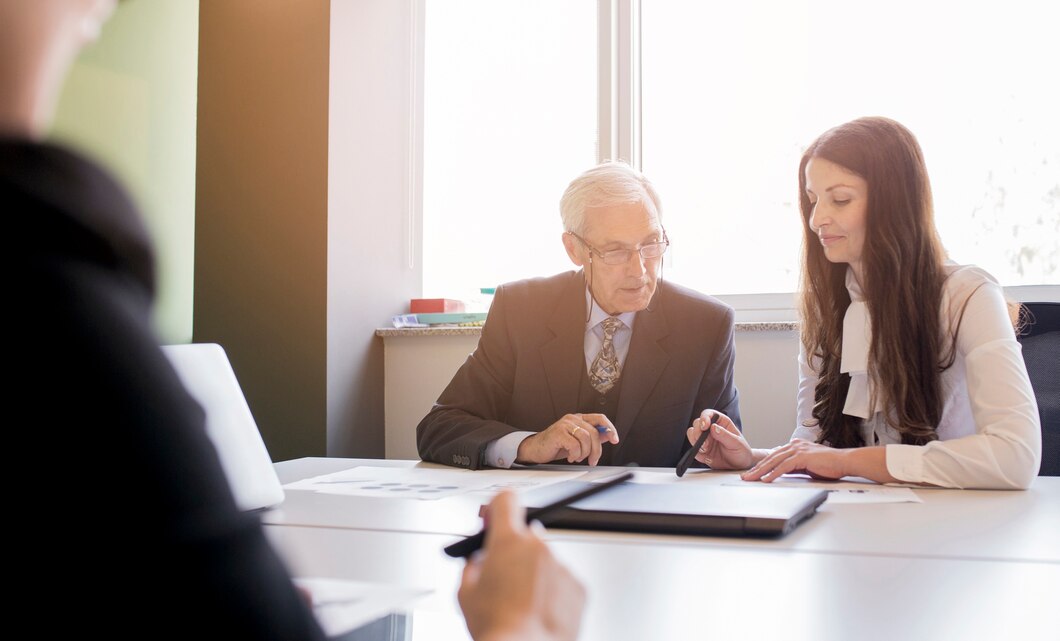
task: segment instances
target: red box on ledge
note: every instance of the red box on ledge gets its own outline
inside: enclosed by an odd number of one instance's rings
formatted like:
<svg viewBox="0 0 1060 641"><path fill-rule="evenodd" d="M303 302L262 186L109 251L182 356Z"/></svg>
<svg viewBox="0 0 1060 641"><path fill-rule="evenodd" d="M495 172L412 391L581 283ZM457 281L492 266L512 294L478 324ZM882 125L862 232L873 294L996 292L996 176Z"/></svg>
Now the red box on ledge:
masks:
<svg viewBox="0 0 1060 641"><path fill-rule="evenodd" d="M434 299L410 299L409 313L415 314L422 313L457 313L466 311L464 301L442 298Z"/></svg>

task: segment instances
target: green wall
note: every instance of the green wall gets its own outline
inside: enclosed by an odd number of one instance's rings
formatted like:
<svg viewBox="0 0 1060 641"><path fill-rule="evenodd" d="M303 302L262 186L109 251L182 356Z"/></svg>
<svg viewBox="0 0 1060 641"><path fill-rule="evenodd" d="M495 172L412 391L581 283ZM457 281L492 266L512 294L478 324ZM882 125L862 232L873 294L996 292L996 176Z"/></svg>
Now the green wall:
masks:
<svg viewBox="0 0 1060 641"><path fill-rule="evenodd" d="M61 94L52 131L52 139L78 148L111 169L131 192L146 219L157 248L159 287L155 324L165 342L189 342L192 336L194 259L196 123L199 2L192 0L134 0L122 3L104 29L99 41L84 51L71 72Z"/></svg>

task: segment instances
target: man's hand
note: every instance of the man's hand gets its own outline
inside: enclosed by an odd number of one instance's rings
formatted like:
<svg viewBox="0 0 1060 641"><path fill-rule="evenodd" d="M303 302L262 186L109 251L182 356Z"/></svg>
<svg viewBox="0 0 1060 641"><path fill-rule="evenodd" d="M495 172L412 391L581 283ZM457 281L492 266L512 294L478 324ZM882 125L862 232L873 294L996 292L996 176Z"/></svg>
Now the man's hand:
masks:
<svg viewBox="0 0 1060 641"><path fill-rule="evenodd" d="M752 449L740 431L728 416L715 410L707 409L702 412L700 417L694 420L692 425L687 431L687 439L694 445L703 431L711 430L711 434L701 449L695 456L695 460L704 463L714 469L747 469L755 463L755 455Z"/></svg>
<svg viewBox="0 0 1060 641"><path fill-rule="evenodd" d="M546 545L525 523L525 513L511 492L502 492L489 504L487 533L482 551L471 559L465 567L458 597L471 637L477 641L500 639L515 641L573 641L577 636L585 601L585 588L555 559Z"/></svg>
<svg viewBox="0 0 1060 641"><path fill-rule="evenodd" d="M619 440L616 428L604 414L567 414L546 429L523 440L519 445L516 462L521 463L546 463L564 458L571 463L578 462L588 459L589 466L595 466L601 458L603 443L617 444Z"/></svg>

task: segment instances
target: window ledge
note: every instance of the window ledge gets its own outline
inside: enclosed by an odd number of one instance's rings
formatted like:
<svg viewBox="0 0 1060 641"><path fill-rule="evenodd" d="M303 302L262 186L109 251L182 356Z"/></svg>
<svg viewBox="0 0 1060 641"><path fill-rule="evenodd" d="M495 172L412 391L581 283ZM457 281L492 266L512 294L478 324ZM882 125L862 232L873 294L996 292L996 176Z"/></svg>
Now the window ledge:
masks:
<svg viewBox="0 0 1060 641"><path fill-rule="evenodd" d="M481 332L482 327L465 327L455 326L453 327L406 328L379 328L375 331L375 335L381 337L446 336L478 336ZM737 322L734 327L737 332L789 331L797 331L797 322Z"/></svg>
<svg viewBox="0 0 1060 641"><path fill-rule="evenodd" d="M736 309L738 319L735 325L736 332L797 331L798 323L790 319L796 314L793 303L794 294L755 294L749 295L719 296L719 298ZM452 326L447 327L413 328L378 328L374 335L382 337L440 336L479 336L482 328L478 326ZM1035 301L1060 301L1060 285L1034 285L1032 286L1012 286L1004 287L1005 296L1011 300L1022 302Z"/></svg>

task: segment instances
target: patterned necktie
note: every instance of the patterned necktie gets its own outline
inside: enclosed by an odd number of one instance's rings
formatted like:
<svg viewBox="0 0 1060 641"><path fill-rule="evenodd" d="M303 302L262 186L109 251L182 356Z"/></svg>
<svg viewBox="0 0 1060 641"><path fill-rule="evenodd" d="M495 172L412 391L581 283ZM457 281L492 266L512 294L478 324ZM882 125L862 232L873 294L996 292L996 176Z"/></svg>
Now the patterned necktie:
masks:
<svg viewBox="0 0 1060 641"><path fill-rule="evenodd" d="M612 389L619 378L621 372L613 343L613 339L617 330L624 325L617 317L609 317L602 322L604 337L600 351L593 361L589 371L590 384L600 393L605 394Z"/></svg>

